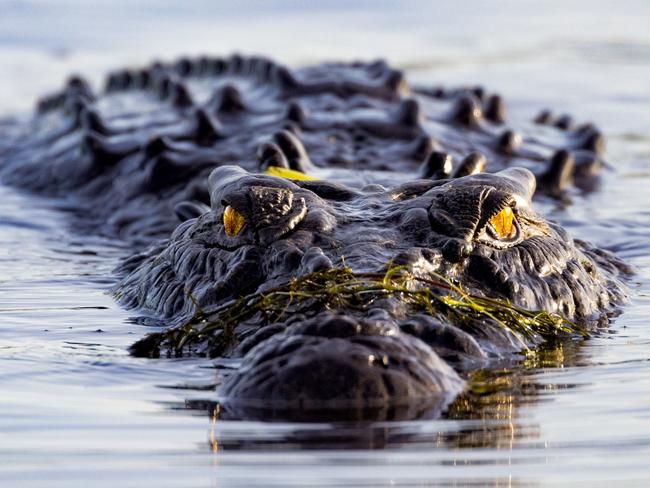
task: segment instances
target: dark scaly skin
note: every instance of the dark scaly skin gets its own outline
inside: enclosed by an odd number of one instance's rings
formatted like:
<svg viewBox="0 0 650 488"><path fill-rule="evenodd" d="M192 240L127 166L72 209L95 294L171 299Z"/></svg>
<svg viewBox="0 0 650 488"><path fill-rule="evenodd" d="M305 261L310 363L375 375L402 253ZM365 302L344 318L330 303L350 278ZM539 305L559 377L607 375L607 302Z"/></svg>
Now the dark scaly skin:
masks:
<svg viewBox="0 0 650 488"><path fill-rule="evenodd" d="M623 288L618 279L626 267L610 254L570 238L560 226L543 220L530 209L536 180L528 170L517 168L441 181L418 180L387 189L354 190L329 181L291 181L263 175L253 175L235 166L216 169L209 178L211 210L178 226L171 239L124 263L127 276L115 290L125 306L149 309L168 317L189 317L196 309L215 309L237 297L270 290L294 278L345 265L357 274L386 272L387 263L395 263L416 277L435 280L439 274L455 279L473 293L504 299L525 309L554 311L579 322L593 322L623 299ZM221 393L233 403L258 408L267 405L285 409L364 404L373 408L389 403L401 406L456 394L464 385L455 370L515 352L530 344L517 333L503 331L489 321L471 326L442 322L425 314L412 315L408 303L397 295L368 306L362 313L344 308L312 308L307 316L301 313L279 324L270 324L258 316L238 324L228 356L244 358L241 369L230 377ZM507 205L515 212L518 233L511 239L500 239L493 234L488 220ZM238 210L247 222L238 235L230 238L224 230L223 214L227 205ZM209 346L192 352L210 355L222 354ZM138 353L159 354L145 343L137 348Z"/></svg>
<svg viewBox="0 0 650 488"><path fill-rule="evenodd" d="M525 166L539 174L539 186L545 193L560 194L574 179L578 185L589 185L601 166L602 135L592 124L574 125L569 118L544 114L541 123L514 130L506 125L504 100L481 89L421 90L409 88L402 73L382 63L326 64L294 71L266 59L235 56L228 59L181 60L173 65L156 64L141 70L123 70L108 77L104 93L96 93L81 77L71 78L63 91L41 100L36 114L2 128L2 178L6 182L48 194L81 195L88 206L79 212L80 223L99 231L145 245L158 238L166 238L178 223L173 208L183 201L208 203L207 176L217 166L234 163L252 172L269 165L283 165L306 172L318 168L347 168L355 172L320 172L325 176L343 181L346 185L361 186L367 183L393 183L421 177L438 179L486 170L493 172L512 166Z"/></svg>
<svg viewBox="0 0 650 488"><path fill-rule="evenodd" d="M3 180L39 192L77 198L80 228L119 237L141 247L169 237L124 262L116 294L125 306L141 308L179 324L199 308L214 308L240 296L273 288L294 278L345 264L357 273L382 273L391 261L424 278L445 274L476 294L507 299L522 308L551 310L577 320L594 320L620 302L624 292L617 278L627 270L614 256L568 237L562 228L537 217L529 206L536 187L543 193L559 197L573 183L587 189L602 166L603 135L591 124L574 125L569 117L540 113L535 124L515 130L507 126L503 100L480 89L409 89L403 75L382 62L320 65L293 71L265 59L234 56L226 60L202 58L109 75L105 92L96 95L84 80L73 77L62 92L42 100L34 117L0 125ZM242 323L227 354L244 360L221 391L240 407L315 408L443 403L464 388L457 371L474 361L509 354L524 347L524 339L488 323L469 332L452 323L443 323L423 314L410 316L397 296L359 313L351 310L313 310L310 316L297 315L280 324ZM487 221L506 205L513 208L518 226L515 239L496 239ZM246 225L237 237L229 237L223 230L223 205L230 205L246 217ZM295 181L255 174L270 167L288 168L315 176L320 181Z"/></svg>

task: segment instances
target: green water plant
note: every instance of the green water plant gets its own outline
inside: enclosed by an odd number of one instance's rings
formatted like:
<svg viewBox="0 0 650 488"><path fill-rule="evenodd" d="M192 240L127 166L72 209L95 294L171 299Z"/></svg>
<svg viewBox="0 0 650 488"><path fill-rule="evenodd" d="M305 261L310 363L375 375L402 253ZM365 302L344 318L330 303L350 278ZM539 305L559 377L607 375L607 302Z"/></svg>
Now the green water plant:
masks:
<svg viewBox="0 0 650 488"><path fill-rule="evenodd" d="M224 354L235 343L235 328L241 323L252 319L262 325L280 322L297 313L303 314L323 310L343 310L347 313L362 312L380 300L395 297L403 303L404 314L425 313L443 320L449 321L462 328L476 327L488 321L510 330L523 339L522 344L539 342L541 338L551 338L571 334L587 335L586 329L556 313L545 311L529 311L516 306L505 300L480 296L466 291L461 285L442 275L423 277L415 275L402 267L390 264L385 273L354 273L348 266L319 271L292 280L275 288L236 299L212 310L204 310L197 306L197 311L186 323L147 336L132 347L136 355L157 356L164 350L169 355L205 354L213 357Z"/></svg>

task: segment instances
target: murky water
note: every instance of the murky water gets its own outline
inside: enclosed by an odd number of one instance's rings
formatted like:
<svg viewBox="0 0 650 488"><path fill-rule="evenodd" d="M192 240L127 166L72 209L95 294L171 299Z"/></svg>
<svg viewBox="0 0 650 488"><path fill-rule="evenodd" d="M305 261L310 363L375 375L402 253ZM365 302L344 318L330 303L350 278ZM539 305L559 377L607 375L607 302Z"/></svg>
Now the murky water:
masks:
<svg viewBox="0 0 650 488"><path fill-rule="evenodd" d="M53 202L0 186L0 487L173 486L577 486L650 486L650 109L650 10L648 2L547 2L544 7L514 2L470 2L458 7L412 1L398 7L389 2L284 2L274 5L248 0L235 8L199 1L183 9L168 1L139 7L126 2L0 1L0 116L29 108L37 95L57 87L70 71L80 71L97 80L105 70L126 63L144 63L155 57L170 58L178 54L246 52L267 53L294 65L323 59L385 56L421 83L479 82L506 95L513 121L530 119L539 108L549 106L598 123L608 133L608 160L615 170L605 175L602 188L588 195L573 194L573 206L541 201L536 204L546 216L563 222L574 235L614 250L636 267L630 303L607 332L591 339L551 345L509 368L477 374L473 390L457 400L439 420L374 424L271 424L224 421L213 403L218 372L212 363L202 359L150 360L131 358L125 349L148 330L132 323L104 292L111 283L111 269L127 251L122 244L68 231L68 216Z"/></svg>

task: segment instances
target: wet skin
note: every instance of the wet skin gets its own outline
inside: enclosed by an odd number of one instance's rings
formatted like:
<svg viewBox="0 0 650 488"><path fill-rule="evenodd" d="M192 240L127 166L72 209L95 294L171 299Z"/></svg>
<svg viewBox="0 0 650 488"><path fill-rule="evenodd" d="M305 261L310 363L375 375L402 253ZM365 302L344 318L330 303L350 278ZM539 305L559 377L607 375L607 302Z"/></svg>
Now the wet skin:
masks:
<svg viewBox="0 0 650 488"><path fill-rule="evenodd" d="M614 255L573 239L559 226L533 213L531 200L536 193L560 198L573 187L593 188L602 166L603 136L592 124L577 125L568 117L542 112L532 124L515 130L508 126L503 99L480 88L438 89L408 87L403 74L382 63L326 64L293 71L265 59L234 57L225 60L204 58L111 74L103 94L95 93L82 78L72 78L63 91L41 100L35 116L2 125L0 174L7 182L44 193L74 198L79 231L118 236L140 251L120 265L121 280L114 292L121 303L180 324L198 309L214 309L246 294L261 293L308 274L347 265L354 273L383 273L390 262L425 280L443 275L475 294L503 299L525 309L557 312L572 320L593 323L622 301L624 291L619 279L629 271ZM272 324L257 319L240 324L225 355L242 359L242 366L227 379L219 394L242 408L336 408L434 404L438 408L464 387L459 372L482 361L512 354L527 344L523 338L487 322L469 328L420 313L413 315L398 295L370 304L364 311L325 307Z"/></svg>
<svg viewBox="0 0 650 488"><path fill-rule="evenodd" d="M290 280L344 265L357 274L386 272L389 263L397 265L414 277L434 280L441 275L454 279L472 293L504 299L525 309L554 311L574 320L593 321L622 300L624 293L618 278L627 271L624 264L610 254L570 238L563 229L535 214L530 205L536 179L528 170L517 168L441 181L417 180L386 190L357 190L327 181L295 181L249 173L238 167L221 167L210 175L211 210L178 226L170 240L135 257L124 266L128 275L115 290L127 307L147 308L167 317L189 317L197 308L213 310L237 297L270 290ZM230 378L221 392L233 402L250 406L273 405L284 408L362 405L402 404L458 393L464 385L456 371L467 365L510 354L526 346L526 339L487 322L472 327L441 321L424 314L411 314L408 302L398 295L368 307L364 312L328 306L271 325L257 318L242 323L235 331L234 346L225 354L243 358L243 366ZM234 236L227 214L234 211L243 218ZM497 217L512 214L512 223L506 233Z"/></svg>
<svg viewBox="0 0 650 488"><path fill-rule="evenodd" d="M168 236L178 224L174 209L182 214L189 204L209 204L207 177L216 166L236 164L252 172L274 166L287 167L357 187L377 183L388 186L418 178L440 179L522 165L538 175L538 192L560 196L575 185L587 189L594 186L605 163L602 158L604 143L602 133L591 123L576 124L568 115L556 116L545 110L533 123L509 127L504 99L479 87L429 89L409 86L403 74L382 62L320 65L293 71L268 59L234 56L227 59L212 58L182 59L172 64L156 63L147 68L118 71L108 77L104 91L97 92L81 77L72 77L63 90L39 101L36 113L0 125L0 175L5 182L48 194L81 197L74 205L83 207L78 216L80 228L121 238L141 247Z"/></svg>

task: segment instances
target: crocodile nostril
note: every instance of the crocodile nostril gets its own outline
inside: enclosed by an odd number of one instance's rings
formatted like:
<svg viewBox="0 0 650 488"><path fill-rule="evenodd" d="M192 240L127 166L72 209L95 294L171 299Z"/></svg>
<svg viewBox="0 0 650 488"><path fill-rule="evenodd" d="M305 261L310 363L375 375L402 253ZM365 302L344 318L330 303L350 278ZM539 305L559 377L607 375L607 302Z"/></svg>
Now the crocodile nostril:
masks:
<svg viewBox="0 0 650 488"><path fill-rule="evenodd" d="M473 249L472 243L459 239L451 238L443 244L442 249L443 258L452 263L457 263L467 258L471 253Z"/></svg>

